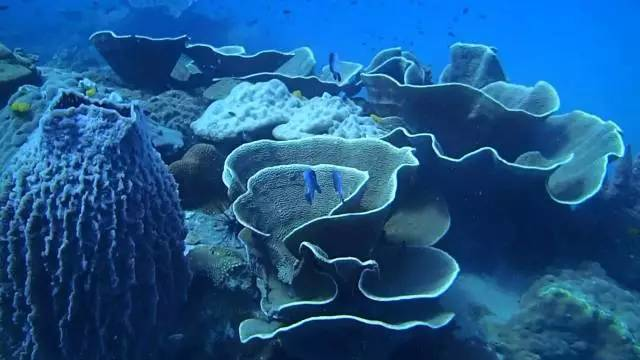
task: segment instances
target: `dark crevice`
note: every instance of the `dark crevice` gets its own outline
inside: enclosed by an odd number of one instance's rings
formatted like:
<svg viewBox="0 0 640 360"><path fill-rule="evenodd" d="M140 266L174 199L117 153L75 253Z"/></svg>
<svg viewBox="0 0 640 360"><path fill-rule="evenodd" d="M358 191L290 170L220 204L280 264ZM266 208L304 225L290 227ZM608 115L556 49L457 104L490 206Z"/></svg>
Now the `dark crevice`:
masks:
<svg viewBox="0 0 640 360"><path fill-rule="evenodd" d="M91 106L91 105L118 112L122 117L131 117L131 111L130 107L116 104L106 101L100 101L91 99L79 93L72 91L61 91L57 98L52 105L53 110L59 109L76 108L80 107L82 105Z"/></svg>

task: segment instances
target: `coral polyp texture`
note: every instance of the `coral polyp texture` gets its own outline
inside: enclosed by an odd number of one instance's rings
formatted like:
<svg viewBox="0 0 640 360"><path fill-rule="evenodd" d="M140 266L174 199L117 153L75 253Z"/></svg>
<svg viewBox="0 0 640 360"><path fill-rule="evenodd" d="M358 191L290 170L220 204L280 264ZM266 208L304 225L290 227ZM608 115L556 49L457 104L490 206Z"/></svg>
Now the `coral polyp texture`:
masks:
<svg viewBox="0 0 640 360"><path fill-rule="evenodd" d="M437 299L454 280L458 272L458 265L448 254L433 247L449 226L447 210L424 212L420 220L441 231L428 232L418 240L412 237L413 231L400 218L411 220L410 211L401 212L407 203L395 201L398 189L407 186L410 175L419 164L409 148L399 148L379 139L346 139L330 136L318 136L309 138L279 142L264 140L240 146L227 157L223 178L234 201L233 208L239 222L247 228L240 235L248 246L262 253L264 272L263 280L262 317L246 320L240 326L240 339L246 342L282 337L292 352L301 351L306 358L321 358L334 350L331 346L318 346L325 349L315 353L295 348L295 338L323 333L322 343L336 341L346 331L379 335L386 332L402 333L417 327L438 328L447 324L454 315L439 309ZM305 202L303 172L314 170L321 191L311 203ZM332 189L336 172L341 174L344 203ZM394 238L384 239L383 230L389 217L394 217ZM371 358L383 358L392 347L385 344ZM403 337L391 336L389 342Z"/></svg>
<svg viewBox="0 0 640 360"><path fill-rule="evenodd" d="M164 343L185 299L190 277L184 252L185 228L174 181L154 148L135 107L93 100L73 91L62 91L53 101L36 130L15 155L1 179L0 212L0 353L7 359L152 359Z"/></svg>
<svg viewBox="0 0 640 360"><path fill-rule="evenodd" d="M225 194L225 188L222 183L221 178L223 163L223 157L212 144L196 144L184 154L183 158L174 162L169 165L169 169L178 185L179 194L184 208L192 208L203 204L220 194Z"/></svg>
<svg viewBox="0 0 640 360"><path fill-rule="evenodd" d="M385 134L369 116L361 116L362 109L350 100L327 94L309 99L294 96L282 82L274 79L264 83L251 84L244 82L234 87L227 97L210 105L201 117L190 125L195 134L213 142L221 142L234 140L267 138L274 138L280 140L289 140L324 134L340 136L345 138L378 137Z"/></svg>

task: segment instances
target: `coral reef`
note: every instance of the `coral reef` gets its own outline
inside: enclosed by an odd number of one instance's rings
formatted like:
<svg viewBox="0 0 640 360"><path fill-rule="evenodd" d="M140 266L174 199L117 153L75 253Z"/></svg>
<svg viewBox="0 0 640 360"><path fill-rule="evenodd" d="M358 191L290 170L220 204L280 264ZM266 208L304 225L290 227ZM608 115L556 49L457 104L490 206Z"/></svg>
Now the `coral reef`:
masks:
<svg viewBox="0 0 640 360"><path fill-rule="evenodd" d="M252 273L242 254L227 247L204 245L199 245L189 252L190 267L194 275L188 298L187 310L181 322L184 324L181 340L175 350L175 359L219 359L244 358L240 354L246 353L247 349L241 346L236 329L239 322L254 312L259 296Z"/></svg>
<svg viewBox="0 0 640 360"><path fill-rule="evenodd" d="M48 67L41 67L40 71L44 81L40 86L24 85L18 88L8 101L8 106L0 109L0 155L0 169L4 168L8 160L27 139L37 126L37 121L46 110L49 103L61 89L76 89L84 93L87 89L81 88L83 81L93 83L96 91L93 97L97 99L106 99L111 102L120 103L124 102L123 96L119 95L119 91L129 99L139 99L144 97L137 91L130 91L126 89L104 86L89 79L104 79L99 73L79 73ZM148 129L154 145L164 158L171 160L181 155L181 151L185 144L182 133L154 121L147 121ZM19 113L11 109L11 104L22 103L30 105L28 111ZM159 116L163 114L161 106L157 113L150 113L151 117L166 119Z"/></svg>
<svg viewBox="0 0 640 360"><path fill-rule="evenodd" d="M286 85L290 92L298 90L308 97L314 97L321 96L325 93L336 95L344 94L351 97L356 94L364 87L360 75L364 73L381 73L394 74L403 84L407 79L410 83L419 84L431 84L431 72L429 68L421 65L413 54L400 48L390 48L381 51L376 55L367 68L360 64L346 61L338 61L336 66L340 68L341 80L336 82L327 66L322 67L320 75L287 73L278 71L253 74L241 77L237 77L233 79L255 83L269 81L273 79L279 80ZM220 79L215 81L223 81L228 79Z"/></svg>
<svg viewBox="0 0 640 360"><path fill-rule="evenodd" d="M187 214L187 224L192 242L198 243L188 252L189 264L193 274L193 281L190 287L188 309L183 319L184 339L177 350L175 358L203 358L214 359L237 358L246 350L241 347L236 329L241 320L255 312L259 293L255 285L254 273L248 261L244 247L240 246L233 229L226 228L219 220L220 216L232 216L232 214L221 214L211 215L198 210Z"/></svg>
<svg viewBox="0 0 640 360"><path fill-rule="evenodd" d="M224 185L221 181L222 168L224 163L223 157L212 144L196 144L189 149L180 160L175 161L169 165L169 170L178 184L178 190L183 207L188 208L192 208L203 205L214 198L221 198L225 191Z"/></svg>
<svg viewBox="0 0 640 360"><path fill-rule="evenodd" d="M221 142L247 138L254 139L270 137L281 140L289 140L323 134L327 134L350 138L381 136L383 132L370 117L360 116L362 109L349 100L327 94L307 100L292 95L284 84L276 79L256 84L242 83L234 87L227 97L210 105L202 116L191 125L196 135L203 137L210 141Z"/></svg>
<svg viewBox="0 0 640 360"><path fill-rule="evenodd" d="M190 124L201 116L207 107L208 102L200 97L193 96L183 91L177 90L169 90L146 99L141 105L149 113L149 117L157 123L170 129L176 130L180 132L184 135L187 148L194 144L193 133Z"/></svg>
<svg viewBox="0 0 640 360"><path fill-rule="evenodd" d="M481 88L492 83L500 81L507 81L506 76L497 56L497 49L489 46L478 44L455 43L451 47L451 62L443 71L439 79L441 83L462 83L477 88Z"/></svg>
<svg viewBox="0 0 640 360"><path fill-rule="evenodd" d="M232 198L236 198L233 208L239 222L247 227L240 236L252 250L261 254L265 272L261 278L263 294L261 303L262 317L245 320L240 325L240 338L244 343L281 337L290 353L303 353L305 358L322 358L337 349L326 345L319 346L313 353L299 347L300 343L296 338L315 335L331 327L331 335L323 335L323 344L338 340L346 333L357 333L365 338L390 332L398 333L372 345L363 353L363 349L345 349L341 356L366 354L372 358L382 358L393 349L393 343L415 328L440 328L451 320L451 314L440 311L435 300L455 279L458 269L454 260L445 253L432 247L448 228L448 217L435 216L421 220L443 229L412 243L397 230L394 237L382 241L382 231L390 215L397 191L412 168L419 164L407 148L396 148L383 141L375 139L344 139L336 137L313 137L305 139L278 142L259 141L244 145L232 152L226 160L223 178ZM325 189L311 205L302 200L302 173L311 166L315 170L320 188ZM331 187L331 173L337 171L343 174L344 204L336 194L326 193Z"/></svg>
<svg viewBox="0 0 640 360"><path fill-rule="evenodd" d="M164 89L170 81L170 74L187 42L188 38L184 36L175 38L153 39L142 36L117 36L111 32L98 32L91 35L89 39L114 71L122 80L137 87L155 89Z"/></svg>
<svg viewBox="0 0 640 360"><path fill-rule="evenodd" d="M1 350L6 357L16 359L147 359L157 353L164 344L185 301L190 275L183 252L185 231L175 184L153 147L135 107L93 100L76 92L62 91L53 101L36 131L15 155L2 177L0 203L0 268L8 270L1 273L0 314Z"/></svg>
<svg viewBox="0 0 640 360"><path fill-rule="evenodd" d="M125 82L138 87L154 90L165 90L170 87L191 88L210 85L213 78L238 77L270 71L278 71L282 66L284 72L291 72L295 69L305 72L309 71L309 61L302 61L298 58L313 59L313 55L308 51L281 52L274 50L268 50L249 55L245 53L245 49L239 46L230 46L217 48L204 44L189 44L186 36L171 38L153 38L135 35L119 36L110 31L100 31L91 35L90 40L114 71ZM315 64L315 60L311 60L311 69ZM287 65L287 61L293 61L294 65Z"/></svg>
<svg viewBox="0 0 640 360"><path fill-rule="evenodd" d="M12 52L0 42L0 106L4 106L9 98L21 85L30 84L37 84L40 80L40 73L36 66L37 56L27 54L18 48Z"/></svg>
<svg viewBox="0 0 640 360"><path fill-rule="evenodd" d="M382 51L358 76L368 91L367 110L394 118L371 117L378 123L388 120L407 128L394 130L381 139L398 148L410 147L419 164L394 192L391 209L366 196L371 193L388 194L388 190L376 190L380 176L358 156L352 158L337 139L313 137L279 143L259 141L238 147L227 159L224 175L238 220L252 232L241 232L241 237L261 266L262 310L265 316L243 322L240 327L241 339L247 343L277 337L289 345L296 336L310 336L331 322L336 333L356 331L379 303L371 304L369 300L393 297L396 290L384 281L374 284L364 275L355 282L362 269L366 275L379 270L382 278L400 283L409 277L412 268L420 268L420 257L432 250L425 250L449 230L449 210L455 221L453 230L443 248L462 254L460 244L474 244L483 251L465 251L464 261L468 264L491 261L482 254L494 252L494 257L511 256L508 261L523 259L498 248L521 241L511 251L541 245L540 235L557 231L556 225L531 221L530 216L544 211L561 222L570 209L559 204L582 204L601 189L609 157L620 157L624 152L620 130L615 124L579 111L555 116L560 101L553 87L543 81L528 87L508 83L492 48L458 43L452 50L452 65L442 78L456 83L431 84L430 71L409 53L396 48ZM302 171L312 165L324 192L310 209L302 200ZM331 166L344 166L349 192L344 204L335 203L338 197L324 195L331 186ZM276 94L269 95L278 110L303 102L300 95L291 95L294 77L286 77ZM387 243L416 247L414 259L403 253L407 267L394 273L397 253L381 244ZM275 129L293 123L282 119L280 111L270 111L263 129L277 138ZM379 318L387 324L370 331L395 329L393 318ZM541 266L550 260L533 258L523 266ZM379 356L394 346L380 344ZM394 309L384 313L391 317L403 315ZM384 208L384 218L374 218L377 211ZM344 291L359 282L359 291ZM246 89L248 85L240 84L230 92ZM230 107L228 117L242 112ZM354 272L341 273L340 266L346 266ZM316 283L314 290L305 287L304 282ZM446 262L431 261L447 270ZM383 152L379 150L375 157L380 163ZM352 169L369 172L365 177ZM329 280L341 278L335 287ZM218 102L220 115L225 100ZM384 305L394 308L391 300ZM231 136L243 137L241 131ZM316 308L324 314L318 318ZM547 241L555 242L556 234ZM264 83L253 86L267 88ZM214 134L224 134L223 128Z"/></svg>
<svg viewBox="0 0 640 360"><path fill-rule="evenodd" d="M580 111L551 116L559 107L558 95L551 86L542 82L531 88L500 82L494 82L480 89L461 83L444 83L432 85L416 85L399 82L391 76L383 73L363 73L361 76L369 95L368 101L382 106L385 112L401 116L410 132L409 137L414 145L421 138L433 144L432 148L439 158L457 162L462 162L483 152L491 152L496 160L513 167L514 171L547 172L547 189L552 199L560 203L571 204L581 203L596 194L601 187L605 176L609 156L621 157L625 152L619 127L614 123ZM475 66L482 61L467 61L469 56L463 56L463 64L454 63L450 66L459 70L464 66L473 66L476 71L491 72L491 66ZM460 47L474 47L470 45L455 44L451 52L456 53ZM475 56L483 57L485 53L472 51ZM486 75L474 74L475 79ZM454 61L460 57L454 56Z"/></svg>
<svg viewBox="0 0 640 360"><path fill-rule="evenodd" d="M26 141L31 133L36 129L38 120L46 108L48 102L40 88L32 85L23 85L9 99L9 106L0 109L0 170L4 170L10 159ZM18 113L11 108L11 104L22 103L29 105L29 111ZM44 88L48 85L45 82Z"/></svg>
<svg viewBox="0 0 640 360"><path fill-rule="evenodd" d="M579 270L564 270L555 275L547 275L536 281L522 297L520 310L507 324L498 326L493 330L498 351L503 354L505 360L531 359L620 360L640 359L640 344L637 340L640 336L640 294L621 289L613 279L607 277L602 269L596 264L590 264Z"/></svg>
<svg viewBox="0 0 640 360"><path fill-rule="evenodd" d="M385 49L376 54L366 69L364 69L363 74L384 74L392 78L401 84L424 85L428 85L432 84L432 80L431 69L421 64L415 55L398 47Z"/></svg>
<svg viewBox="0 0 640 360"><path fill-rule="evenodd" d="M246 260L241 254L226 247L200 245L191 250L188 255L190 267L194 276L202 276L208 278L216 289L226 289L231 290L246 291L252 284L251 274L247 271L248 267Z"/></svg>
<svg viewBox="0 0 640 360"><path fill-rule="evenodd" d="M162 156L166 163L177 158L185 145L183 134L179 131L168 128L156 123L152 120L147 120L149 136L151 137L152 143L155 148ZM140 116L144 116L143 111Z"/></svg>
<svg viewBox="0 0 640 360"><path fill-rule="evenodd" d="M85 46L74 45L60 49L59 49L45 65L47 67L63 69L79 72L82 72L102 65L98 58L92 50L92 49Z"/></svg>
<svg viewBox="0 0 640 360"><path fill-rule="evenodd" d="M603 190L590 202L576 208L573 212L568 231L569 236L582 239L584 256L600 263L611 277L624 285L640 291L640 158L633 154L631 147L627 146L624 157L615 162L615 166L611 169L609 179L605 182Z"/></svg>
<svg viewBox="0 0 640 360"><path fill-rule="evenodd" d="M220 211L204 211L200 209L185 211L185 220L188 230L188 234L185 243L192 246L197 245L213 245L228 248L234 248L243 247L240 241L237 237L242 227L237 221L231 208Z"/></svg>
<svg viewBox="0 0 640 360"><path fill-rule="evenodd" d="M0 266L11 269L0 280L2 345L15 358L34 350L36 357L139 358L162 350L168 358L337 358L409 358L418 354L444 359L469 358L468 351L482 358L497 359L486 339L490 335L505 359L638 359L638 295L622 289L596 267L543 277L527 292L516 315L508 316L515 296L479 274L511 270L530 276L559 261L597 260L622 284L637 287L640 270L640 171L616 124L579 110L557 115L560 101L554 87L543 81L527 86L509 83L495 47L459 42L450 47L451 62L434 82L430 66L402 47L383 49L366 65L343 61L316 70L316 57L307 46L287 52L266 49L249 55L243 47L194 44L187 37L157 38L100 31L89 38L109 67L89 67L90 59L74 65L87 71L80 73L41 67L45 84L16 86L0 115L0 166L4 171L2 234ZM173 318L184 299L187 279L185 253L196 279L190 288L186 314L176 323ZM177 15L192 3L138 2L135 6L172 7ZM20 62L22 54L0 47L0 62ZM609 162L624 155L612 180L605 181ZM314 197L306 196L307 174L314 174ZM127 258L135 261L136 271L124 275ZM157 309L153 309L149 287L158 293ZM151 320L149 311L157 311L157 323L143 331ZM185 209L188 247L179 202ZM33 59L18 65L37 71ZM470 298L492 299L495 303L472 303ZM467 272L458 280L458 261ZM73 252L70 268L60 265ZM126 315L131 328L118 327ZM109 245L124 252L106 252ZM453 321L465 331L446 325ZM78 89L85 97L65 89Z"/></svg>

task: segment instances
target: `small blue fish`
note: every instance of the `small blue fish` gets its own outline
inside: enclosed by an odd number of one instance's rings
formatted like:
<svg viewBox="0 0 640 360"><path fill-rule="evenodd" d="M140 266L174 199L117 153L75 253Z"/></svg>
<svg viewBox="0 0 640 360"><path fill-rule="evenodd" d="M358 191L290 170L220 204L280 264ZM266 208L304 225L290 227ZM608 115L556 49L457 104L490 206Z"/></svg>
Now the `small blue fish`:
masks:
<svg viewBox="0 0 640 360"><path fill-rule="evenodd" d="M318 183L316 174L314 170L309 168L304 171L303 175L305 186L305 198L311 205L315 197L315 192L321 193L321 189Z"/></svg>
<svg viewBox="0 0 640 360"><path fill-rule="evenodd" d="M332 52L329 55L329 69L335 81L340 82L342 81L339 66L339 62L337 54L336 54Z"/></svg>
<svg viewBox="0 0 640 360"><path fill-rule="evenodd" d="M333 185L336 192L340 198L341 202L344 202L344 194L342 184L342 174L338 171L333 169L332 174Z"/></svg>

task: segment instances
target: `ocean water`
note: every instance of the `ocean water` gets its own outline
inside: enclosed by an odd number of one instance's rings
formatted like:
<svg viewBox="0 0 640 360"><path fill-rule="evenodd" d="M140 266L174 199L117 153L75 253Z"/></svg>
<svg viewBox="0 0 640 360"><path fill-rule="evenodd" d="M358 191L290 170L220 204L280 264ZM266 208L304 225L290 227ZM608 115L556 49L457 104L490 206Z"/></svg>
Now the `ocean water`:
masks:
<svg viewBox="0 0 640 360"><path fill-rule="evenodd" d="M636 19L640 6L637 1L341 0L213 1L209 0L0 0L0 359L394 359L640 360L640 163L635 153L640 143L636 85L639 81Z"/></svg>

